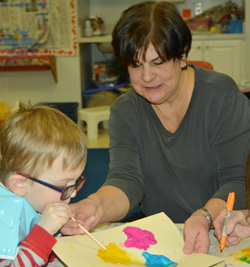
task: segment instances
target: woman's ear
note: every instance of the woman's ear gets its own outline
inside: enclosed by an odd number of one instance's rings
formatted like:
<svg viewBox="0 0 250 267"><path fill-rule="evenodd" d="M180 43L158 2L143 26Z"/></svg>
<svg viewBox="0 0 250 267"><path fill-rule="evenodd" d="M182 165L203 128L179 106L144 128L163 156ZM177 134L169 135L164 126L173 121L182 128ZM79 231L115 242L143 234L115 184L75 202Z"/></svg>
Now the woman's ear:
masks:
<svg viewBox="0 0 250 267"><path fill-rule="evenodd" d="M184 68L187 66L186 60L187 58L186 59L186 54L182 54L182 57L180 61L181 63L181 67Z"/></svg>
<svg viewBox="0 0 250 267"><path fill-rule="evenodd" d="M182 55L182 59L186 61L187 58L185 53L183 54Z"/></svg>
<svg viewBox="0 0 250 267"><path fill-rule="evenodd" d="M19 196L23 196L25 193L25 183L27 180L27 178L23 176L18 174L14 174L9 177L9 180L8 185L10 190L14 193Z"/></svg>

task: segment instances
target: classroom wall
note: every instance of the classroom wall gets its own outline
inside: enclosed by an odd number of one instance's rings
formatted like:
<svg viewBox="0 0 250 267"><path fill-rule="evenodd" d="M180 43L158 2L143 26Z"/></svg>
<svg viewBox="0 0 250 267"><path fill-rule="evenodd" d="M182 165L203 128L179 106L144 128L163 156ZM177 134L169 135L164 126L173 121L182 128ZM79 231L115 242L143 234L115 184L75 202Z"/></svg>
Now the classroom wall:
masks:
<svg viewBox="0 0 250 267"><path fill-rule="evenodd" d="M0 83L2 77L6 78L7 82L6 86L4 88L0 85L0 100L4 100L11 109L14 105L15 101L19 100L26 103L30 100L32 104L39 102L77 102L81 103L81 86L87 78L84 72L83 66L80 71L80 55L76 56L57 56L57 63L58 83L55 83L52 73L50 71L28 72L0 72ZM103 4L103 0L79 0L80 19L84 19L87 18L88 14L99 14L104 17L105 23L108 27L112 26L119 17L121 12L130 5L141 2L140 0L128 0L124 1L118 0L105 0L105 5ZM250 47L250 0L245 0L246 20L244 26L246 34L246 39L244 53L245 53L243 65L244 65L243 82L250 84L250 69L248 65L250 61L250 52L248 48ZM225 1L223 0L211 0L209 1L203 1L205 9ZM93 57L102 57L102 55L93 44L94 49L92 49ZM185 7L192 8L194 0L186 0ZM183 4L177 4L178 8L182 8ZM89 50L85 53L89 55ZM237 2L242 0L233 0ZM110 28L106 30L110 31Z"/></svg>
<svg viewBox="0 0 250 267"><path fill-rule="evenodd" d="M202 2L203 10L207 10L215 6L220 5L226 2L228 2L228 0L204 0L199 2ZM177 4L177 8L178 7L180 11L185 8L190 8L191 10L191 15L194 16L194 4L200 1L196 0L185 0L187 1L183 4ZM244 0L233 0L231 1L235 3L239 6L242 6L242 2L243 4Z"/></svg>
<svg viewBox="0 0 250 267"><path fill-rule="evenodd" d="M243 79L242 83L248 85L246 86L250 87L250 69L249 65L250 59L250 49L249 51L250 43L250 1L248 0L246 0L245 3L245 19L244 28L245 36L244 49L243 54L244 52L244 60L243 64L244 68L243 75Z"/></svg>
<svg viewBox="0 0 250 267"><path fill-rule="evenodd" d="M1 100L5 101L9 108L12 108L17 100L27 103L30 100L33 105L39 102L77 102L81 105L81 82L80 61L80 56L79 54L75 56L56 56L57 74L58 83L55 82L51 71L41 71L19 72L0 72L0 101ZM82 16L86 17L88 13L88 4L89 0L80 0L79 9L80 7ZM1 85L1 79L3 76L7 82L7 88L2 86ZM76 0L75 3L77 8L78 1Z"/></svg>
<svg viewBox="0 0 250 267"><path fill-rule="evenodd" d="M90 3L89 10L90 14L99 14L103 18L105 23L104 28L104 33L111 33L113 27L116 21L119 19L121 12L127 8L131 5L141 2L141 0L128 0L124 1L116 0L105 0L105 5L103 4L103 0L91 0ZM241 85L250 86L250 70L249 66L250 58L250 49L249 51L250 43L250 0L231 0L240 6L245 5L245 16L244 29L245 37L243 53L243 63L242 61L243 69ZM97 47L94 43L91 48L92 63L99 60L106 60L102 53L98 51ZM215 6L229 1L227 0L203 0L203 10L206 10ZM192 15L194 14L193 10L194 4L198 0L186 0L184 4L175 4L181 13L183 8L190 8L192 11Z"/></svg>
<svg viewBox="0 0 250 267"><path fill-rule="evenodd" d="M105 23L104 32L107 33L111 33L112 29L112 27L116 22L119 18L121 14L124 10L130 6L141 2L145 2L147 0L128 0L124 1L118 0L105 0L105 5L103 0L90 0L89 7L89 9L90 15L94 14L98 14L103 18ZM206 10L217 5L223 4L224 3L229 1L227 0L208 0L204 1L205 0L201 1L203 4L203 10ZM198 2L198 0L186 0L185 3L181 4L175 4L180 11L181 12L183 8L188 8L192 10L192 17L194 14L193 9L195 1L196 2ZM231 0L240 6L242 6L242 2L245 0Z"/></svg>
<svg viewBox="0 0 250 267"><path fill-rule="evenodd" d="M81 98L80 71L79 56L59 56L56 58L58 83L56 83L51 72L52 71L43 71L21 72L0 72L0 80L2 76L7 79L7 88L0 88L0 100L5 101L9 108L13 107L17 99L25 103L26 103L30 100L33 105L39 102L79 102Z"/></svg>

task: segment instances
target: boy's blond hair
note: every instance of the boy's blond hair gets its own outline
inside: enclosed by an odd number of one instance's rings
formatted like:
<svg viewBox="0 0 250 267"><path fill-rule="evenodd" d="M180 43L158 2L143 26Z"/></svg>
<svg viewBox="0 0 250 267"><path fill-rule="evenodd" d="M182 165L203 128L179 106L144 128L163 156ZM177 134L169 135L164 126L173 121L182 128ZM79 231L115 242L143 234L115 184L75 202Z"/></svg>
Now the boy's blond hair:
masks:
<svg viewBox="0 0 250 267"><path fill-rule="evenodd" d="M85 165L87 155L86 138L83 132L73 121L60 111L45 105L39 105L27 107L20 103L20 108L9 116L0 127L0 181L7 179L11 174L20 172L31 176L36 177L46 170L51 167L55 159L63 152L64 157L63 164L63 169L74 169Z"/></svg>

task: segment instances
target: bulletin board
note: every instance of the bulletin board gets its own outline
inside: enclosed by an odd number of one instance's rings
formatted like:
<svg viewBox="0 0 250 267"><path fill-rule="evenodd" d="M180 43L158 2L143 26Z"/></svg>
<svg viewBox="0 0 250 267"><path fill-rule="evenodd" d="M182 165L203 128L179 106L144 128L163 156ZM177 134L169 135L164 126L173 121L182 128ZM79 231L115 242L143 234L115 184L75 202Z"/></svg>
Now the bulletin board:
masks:
<svg viewBox="0 0 250 267"><path fill-rule="evenodd" d="M76 33L76 15L75 0L0 0L0 55L18 55L22 54L31 55L78 55L78 49Z"/></svg>

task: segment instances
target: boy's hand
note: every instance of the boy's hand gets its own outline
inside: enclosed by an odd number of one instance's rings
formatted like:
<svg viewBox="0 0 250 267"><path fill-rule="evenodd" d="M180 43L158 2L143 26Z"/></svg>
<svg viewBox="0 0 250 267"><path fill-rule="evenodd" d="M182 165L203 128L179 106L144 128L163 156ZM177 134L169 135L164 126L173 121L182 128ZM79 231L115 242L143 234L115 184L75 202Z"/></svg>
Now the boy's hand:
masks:
<svg viewBox="0 0 250 267"><path fill-rule="evenodd" d="M51 203L46 206L37 224L44 228L47 231L52 235L58 232L58 231L63 225L67 223L72 214L72 212L68 204L60 203Z"/></svg>

